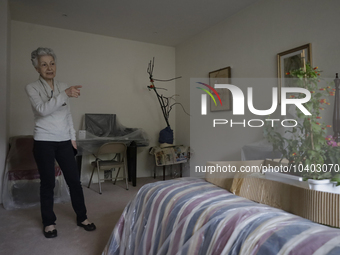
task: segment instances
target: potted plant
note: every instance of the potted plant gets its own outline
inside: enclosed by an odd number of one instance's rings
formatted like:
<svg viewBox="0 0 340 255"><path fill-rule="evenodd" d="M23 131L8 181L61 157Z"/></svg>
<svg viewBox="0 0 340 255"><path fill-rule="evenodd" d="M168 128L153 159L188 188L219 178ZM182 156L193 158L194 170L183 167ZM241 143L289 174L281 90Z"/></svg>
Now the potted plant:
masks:
<svg viewBox="0 0 340 255"><path fill-rule="evenodd" d="M312 67L307 63L305 68L296 69L285 74L294 79L294 86L304 88L310 91L311 99L303 105L312 115L305 115L296 107L297 125L291 128L286 128L284 136L278 132L276 127L273 127L268 123L265 128L265 136L269 142L273 145L273 150L281 151L282 155L281 161L284 158L288 160L289 168L291 174L302 176L304 180L312 180L310 187L315 184L316 180L322 180L333 185L331 180L335 173L335 169L331 169L331 164L340 164L337 161L340 155L340 148L329 145L330 137L327 137L327 127L332 127L322 122L320 112L324 110L324 106L330 104L327 100L328 96L334 96L335 92L334 86L330 84L325 86L319 87L320 81L320 70L316 67ZM300 94L291 94L291 98L302 98L306 95Z"/></svg>
<svg viewBox="0 0 340 255"><path fill-rule="evenodd" d="M165 128L160 131L159 136L159 143L167 146L173 144L174 137L173 136L173 131L170 126L169 119L170 113L172 109L175 105L180 105L185 113L190 116L185 110L182 104L177 102L176 101L174 97L179 95L172 95L171 97L167 97L162 94L159 93L158 90L168 90L164 88L157 87L154 85L154 81L165 82L166 82L181 78L182 77L176 77L168 80L164 80L156 79L153 76L154 62L154 57L153 60L149 62L147 70L147 72L149 75L150 84L147 88L155 93L159 102L164 119L167 125ZM171 101L175 101L174 103Z"/></svg>

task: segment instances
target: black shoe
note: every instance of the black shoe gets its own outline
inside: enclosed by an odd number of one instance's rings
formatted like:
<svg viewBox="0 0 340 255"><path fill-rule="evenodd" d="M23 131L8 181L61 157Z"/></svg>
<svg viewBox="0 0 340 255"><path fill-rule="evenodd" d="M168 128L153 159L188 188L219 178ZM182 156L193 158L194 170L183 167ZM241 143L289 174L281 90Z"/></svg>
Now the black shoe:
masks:
<svg viewBox="0 0 340 255"><path fill-rule="evenodd" d="M45 232L44 228L43 230L44 236L47 238L52 238L57 237L57 230L55 229L52 231Z"/></svg>
<svg viewBox="0 0 340 255"><path fill-rule="evenodd" d="M84 228L86 231L92 231L96 229L96 225L95 227L94 223L89 224L85 225L79 222L78 221L77 225Z"/></svg>

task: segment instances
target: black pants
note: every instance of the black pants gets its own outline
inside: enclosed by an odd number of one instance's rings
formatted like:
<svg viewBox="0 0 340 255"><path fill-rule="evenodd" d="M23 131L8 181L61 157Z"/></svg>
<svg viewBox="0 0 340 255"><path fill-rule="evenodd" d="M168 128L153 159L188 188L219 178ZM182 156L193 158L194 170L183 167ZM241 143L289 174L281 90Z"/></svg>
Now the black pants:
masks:
<svg viewBox="0 0 340 255"><path fill-rule="evenodd" d="M44 226L55 225L56 217L53 210L54 198L55 176L55 161L56 159L63 173L66 182L69 188L72 205L77 217L77 221L81 222L87 219L83 192L76 163L72 144L70 140L61 142L47 141L36 141L35 139L34 144L33 152L40 176L40 197L42 221Z"/></svg>

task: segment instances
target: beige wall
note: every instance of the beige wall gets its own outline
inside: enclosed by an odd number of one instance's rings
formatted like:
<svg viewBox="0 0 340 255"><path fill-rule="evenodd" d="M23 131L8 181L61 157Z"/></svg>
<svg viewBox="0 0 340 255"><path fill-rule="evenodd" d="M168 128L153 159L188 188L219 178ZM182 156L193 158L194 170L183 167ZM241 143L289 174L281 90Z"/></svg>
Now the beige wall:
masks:
<svg viewBox="0 0 340 255"><path fill-rule="evenodd" d="M313 62L314 66L318 66L324 71L321 76L334 79L336 72L340 72L340 52L339 48L340 42L339 26L340 22L340 1L298 0L294 1L280 0L263 0L236 14L225 21L205 31L176 47L176 74L184 77L176 82L176 93L181 94L181 101L187 109L191 108L188 98L190 94L190 78L207 78L209 72L228 66L232 66L232 78L275 78L277 74L276 54L308 43L312 43ZM190 126L190 118L178 110L176 117L176 128L178 142L188 144L189 140L194 153L191 162L191 169L196 165L205 165L205 161L241 160L241 148L245 145L262 139L262 129L236 128L225 128L221 130L214 129L211 122L200 125ZM263 105L271 106L271 97L264 96L260 91L254 100ZM333 109L332 104L324 115L324 121L331 121ZM264 92L271 90L272 84L268 85L263 84L263 86L255 88ZM224 119L233 119L232 112L224 112ZM216 113L209 113L210 117L217 116ZM198 109L191 109L192 114ZM244 117L249 119L250 115ZM201 100L197 96L197 101Z"/></svg>
<svg viewBox="0 0 340 255"><path fill-rule="evenodd" d="M9 116L8 112L9 106L9 102L8 98L9 92L9 58L10 26L10 16L8 4L8 0L0 0L0 58L0 122L0 203L2 203L2 182L5 164L5 160L8 146L8 130Z"/></svg>
<svg viewBox="0 0 340 255"><path fill-rule="evenodd" d="M40 46L53 48L57 56L57 74L56 79L63 81L71 85L83 85L80 98L71 100L71 110L76 131L81 128L82 118L85 113L115 113L120 123L126 127L143 128L148 134L151 146L158 144L158 132L166 126L155 94L146 88L149 84L147 70L148 62L155 56L155 63L154 74L156 78L165 79L175 77L175 49L171 47L161 46L133 41L96 35L20 22L12 21L11 50L11 80L10 115L10 136L33 134L33 116L29 101L24 90L25 85L37 79L38 74L30 63L30 52ZM154 160L148 153L148 147L138 148L138 177L151 176L153 170ZM164 94L169 95L175 94L175 82L160 84L168 89ZM175 126L175 110L170 117L173 129Z"/></svg>

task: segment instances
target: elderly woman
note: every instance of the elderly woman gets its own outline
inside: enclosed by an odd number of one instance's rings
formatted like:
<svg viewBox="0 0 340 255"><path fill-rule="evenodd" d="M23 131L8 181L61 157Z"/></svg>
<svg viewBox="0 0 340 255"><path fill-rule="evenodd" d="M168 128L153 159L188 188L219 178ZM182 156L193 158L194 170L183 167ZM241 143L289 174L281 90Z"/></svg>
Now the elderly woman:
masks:
<svg viewBox="0 0 340 255"><path fill-rule="evenodd" d="M43 232L46 238L52 238L57 236L57 231L55 227L56 217L53 210L54 199L55 175L55 159L60 166L69 189L73 208L77 216L77 225L88 231L96 230L95 224L89 222L85 205L83 192L74 155L76 149L75 134L70 108L69 99L71 97L79 98L80 94L80 88L83 86L73 86L69 87L64 83L55 80L56 72L56 57L53 51L48 48L39 48L31 53L31 61L36 70L40 75L38 80L26 86L26 91L30 99L34 115L35 124L34 133L34 147L33 151L35 160L38 167L41 182L40 187L40 197L42 221L44 227Z"/></svg>

